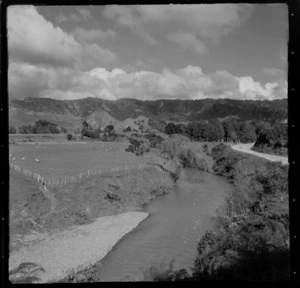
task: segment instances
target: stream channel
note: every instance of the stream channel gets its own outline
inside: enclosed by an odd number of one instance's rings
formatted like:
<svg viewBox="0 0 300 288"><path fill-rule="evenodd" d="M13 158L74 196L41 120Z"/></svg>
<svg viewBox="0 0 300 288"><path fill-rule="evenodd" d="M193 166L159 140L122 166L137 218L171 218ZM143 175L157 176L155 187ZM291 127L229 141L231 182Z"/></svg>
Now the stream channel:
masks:
<svg viewBox="0 0 300 288"><path fill-rule="evenodd" d="M97 281L144 281L144 271L152 265L167 264L174 259L174 268L179 269L184 268L188 270L192 266L197 253L197 244L206 231L214 228L215 223L213 218L216 214L216 210L223 204L226 195L232 186L225 178L210 173L197 171L193 169L184 169L180 178L176 184L174 192L156 198L142 210L150 214L145 220L138 225L135 229L120 240L107 255L97 266Z"/></svg>

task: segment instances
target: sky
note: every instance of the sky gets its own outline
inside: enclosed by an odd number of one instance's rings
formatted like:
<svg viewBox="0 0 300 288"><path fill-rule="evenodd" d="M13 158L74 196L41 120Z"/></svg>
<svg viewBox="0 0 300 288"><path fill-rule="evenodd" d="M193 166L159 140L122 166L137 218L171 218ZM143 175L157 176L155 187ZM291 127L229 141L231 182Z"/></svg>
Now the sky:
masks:
<svg viewBox="0 0 300 288"><path fill-rule="evenodd" d="M16 5L8 7L7 16L9 68L8 73L8 90L10 99L23 99L27 97L43 97L68 100L92 97L113 100L124 98L133 98L143 100L225 98L247 100L270 100L287 98L287 56L288 34L288 7L284 4L193 4L189 5L149 5L57 6L34 6Z"/></svg>

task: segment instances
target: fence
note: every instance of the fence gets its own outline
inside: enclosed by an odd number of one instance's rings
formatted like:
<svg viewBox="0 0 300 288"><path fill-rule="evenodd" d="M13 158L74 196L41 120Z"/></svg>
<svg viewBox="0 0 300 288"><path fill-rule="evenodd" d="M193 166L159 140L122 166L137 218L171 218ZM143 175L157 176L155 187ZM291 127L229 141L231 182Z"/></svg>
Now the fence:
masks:
<svg viewBox="0 0 300 288"><path fill-rule="evenodd" d="M126 165L121 167L117 167L108 169L89 169L85 172L81 172L75 176L71 176L49 177L45 177L41 175L27 169L21 167L13 163L9 163L10 167L16 171L25 175L28 177L33 179L42 184L43 183L50 187L62 187L68 185L66 184L74 183L83 179L96 175L109 175L113 174L117 172L123 172L137 170L144 169L148 167L156 167L162 171L164 171L160 165L156 163L149 163L134 165Z"/></svg>

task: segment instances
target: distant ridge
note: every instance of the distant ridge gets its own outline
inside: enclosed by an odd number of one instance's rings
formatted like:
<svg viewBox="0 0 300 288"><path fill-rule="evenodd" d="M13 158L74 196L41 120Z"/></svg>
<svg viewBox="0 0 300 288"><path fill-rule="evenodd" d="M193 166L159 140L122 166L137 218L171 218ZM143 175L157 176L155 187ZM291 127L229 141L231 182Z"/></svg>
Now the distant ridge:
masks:
<svg viewBox="0 0 300 288"><path fill-rule="evenodd" d="M72 128L79 127L83 118L92 118L94 122L101 119L101 126L107 123L117 123L126 119L141 116L167 121L195 121L203 119L212 119L216 118L223 119L227 117L234 117L241 120L287 120L287 99L267 101L220 99L182 100L178 99L172 100L163 100L145 101L134 99L126 98L113 101L96 98L84 98L76 100L59 100L48 98L33 98L29 97L22 100L11 100L9 104L9 117L10 125L16 126L33 123L37 119L45 119L68 128Z"/></svg>

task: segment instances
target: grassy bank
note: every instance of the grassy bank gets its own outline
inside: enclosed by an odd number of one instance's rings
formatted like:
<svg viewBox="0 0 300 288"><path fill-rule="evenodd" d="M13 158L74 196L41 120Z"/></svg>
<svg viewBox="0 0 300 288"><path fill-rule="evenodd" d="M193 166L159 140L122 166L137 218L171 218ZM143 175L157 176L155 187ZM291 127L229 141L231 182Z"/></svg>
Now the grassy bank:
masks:
<svg viewBox="0 0 300 288"><path fill-rule="evenodd" d="M49 214L50 210L49 200L43 196L36 184L30 180L24 180L23 177L12 170L11 176L12 188L12 200L18 198L18 201L11 201L12 220L11 233L29 233L30 229L38 229L28 222L28 217L34 220L37 224L46 229L65 228L74 225L78 225L90 223L93 219L102 216L114 215L130 211L134 211L138 210L155 197L171 191L173 187L173 183L170 177L165 173L161 172L155 168L147 168L147 169L136 171L131 171L124 173L116 173L113 177L109 176L93 176L78 183L70 184L62 188L54 188L49 191L54 195L56 202L55 210ZM24 185L24 181L29 185L24 193L20 193L21 190L20 185ZM23 207L24 205L27 215L21 216Z"/></svg>
<svg viewBox="0 0 300 288"><path fill-rule="evenodd" d="M220 209L216 220L219 228L214 231L208 231L200 241L198 245L198 254L191 275L184 270L174 272L171 265L165 270L153 267L148 271L147 278L155 281L198 280L217 280L272 281L289 280L289 222L288 199L288 166L274 162L270 162L254 156L233 151L227 146L221 144L211 150L214 161L213 169L217 174L227 177L233 182L234 188L227 197L225 205Z"/></svg>

